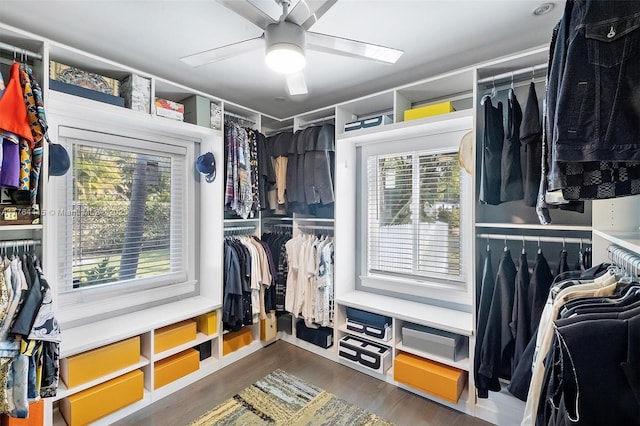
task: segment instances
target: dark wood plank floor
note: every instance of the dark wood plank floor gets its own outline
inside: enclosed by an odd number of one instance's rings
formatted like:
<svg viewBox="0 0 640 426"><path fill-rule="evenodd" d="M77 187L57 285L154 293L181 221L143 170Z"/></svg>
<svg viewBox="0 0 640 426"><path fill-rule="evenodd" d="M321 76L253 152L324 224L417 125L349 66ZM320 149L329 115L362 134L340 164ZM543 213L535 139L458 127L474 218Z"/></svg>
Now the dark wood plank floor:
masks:
<svg viewBox="0 0 640 426"><path fill-rule="evenodd" d="M167 397L115 424L119 426L136 425L178 426L187 424L220 403L274 370L279 368L401 426L429 425L462 426L490 425L483 421L461 413L381 381L282 341L278 341L231 365L226 367L178 392Z"/></svg>

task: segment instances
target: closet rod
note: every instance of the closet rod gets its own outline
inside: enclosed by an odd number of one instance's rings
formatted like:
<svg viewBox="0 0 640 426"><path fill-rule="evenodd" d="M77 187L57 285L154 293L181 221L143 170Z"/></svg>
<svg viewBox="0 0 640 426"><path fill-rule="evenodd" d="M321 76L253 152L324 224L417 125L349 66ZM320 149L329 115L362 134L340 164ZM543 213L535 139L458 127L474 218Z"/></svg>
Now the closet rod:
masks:
<svg viewBox="0 0 640 426"><path fill-rule="evenodd" d="M537 236L523 235L488 234L487 234L477 234L475 238L482 239L507 240L514 241L521 241L544 242L562 243L585 244L591 245L592 243L591 239L586 238L564 237Z"/></svg>
<svg viewBox="0 0 640 426"><path fill-rule="evenodd" d="M523 75L528 73L533 74L537 71L539 71L547 68L549 66L545 63L546 64L540 64L529 67L516 70L481 79L478 80L478 84L490 83L501 80L508 79L512 77Z"/></svg>
<svg viewBox="0 0 640 426"><path fill-rule="evenodd" d="M24 49L2 42L0 42L0 50L6 51L15 55L25 55L34 59L41 60L43 59L41 54Z"/></svg>
<svg viewBox="0 0 640 426"><path fill-rule="evenodd" d="M41 240L26 239L24 240L6 240L0 241L0 247L4 249L9 248L15 246L33 246L41 244Z"/></svg>
<svg viewBox="0 0 640 426"><path fill-rule="evenodd" d="M252 119L242 116L241 115L225 111L223 115L227 116L240 119L251 123L256 124L256 121Z"/></svg>
<svg viewBox="0 0 640 426"><path fill-rule="evenodd" d="M309 125L313 125L313 124L335 119L335 115L332 115L328 116L312 120L306 121L298 128L303 129L305 128Z"/></svg>
<svg viewBox="0 0 640 426"><path fill-rule="evenodd" d="M628 273L633 273L633 275L638 276L640 271L640 256L637 254L626 250L620 247L614 245L610 245L607 249L608 256L612 263L617 266L623 269Z"/></svg>
<svg viewBox="0 0 640 426"><path fill-rule="evenodd" d="M230 227L225 227L224 230L225 232L230 231L235 231L250 230L254 230L257 228L254 226L234 226Z"/></svg>
<svg viewBox="0 0 640 426"><path fill-rule="evenodd" d="M300 225L299 223L298 228L303 229L323 230L334 230L334 227L332 226L312 225Z"/></svg>

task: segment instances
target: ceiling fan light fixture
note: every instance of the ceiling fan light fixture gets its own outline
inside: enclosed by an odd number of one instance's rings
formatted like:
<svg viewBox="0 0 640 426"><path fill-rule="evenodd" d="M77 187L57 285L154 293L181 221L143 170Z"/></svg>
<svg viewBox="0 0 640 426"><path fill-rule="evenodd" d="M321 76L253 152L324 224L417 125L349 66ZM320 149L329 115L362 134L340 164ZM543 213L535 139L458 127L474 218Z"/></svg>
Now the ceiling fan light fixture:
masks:
<svg viewBox="0 0 640 426"><path fill-rule="evenodd" d="M282 22L271 24L265 29L265 48L266 50L265 61L268 67L274 71L283 74L289 74L301 71L306 65L305 53L306 47L305 31L299 26L290 22L282 21Z"/></svg>
<svg viewBox="0 0 640 426"><path fill-rule="evenodd" d="M274 71L281 74L289 74L298 72L305 68L306 62L304 51L295 45L286 43L281 43L266 48L267 49L265 60L267 66Z"/></svg>

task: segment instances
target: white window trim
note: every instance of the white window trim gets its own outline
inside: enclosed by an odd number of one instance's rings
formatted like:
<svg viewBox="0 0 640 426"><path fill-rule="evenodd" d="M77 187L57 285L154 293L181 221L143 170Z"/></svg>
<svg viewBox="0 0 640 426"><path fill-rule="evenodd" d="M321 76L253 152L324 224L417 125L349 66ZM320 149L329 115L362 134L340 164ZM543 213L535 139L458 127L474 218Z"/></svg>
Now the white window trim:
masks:
<svg viewBox="0 0 640 426"><path fill-rule="evenodd" d="M185 226L183 250L186 275L184 282L169 284L157 282L149 286L142 286L124 293L121 285L79 290L65 294L57 294L54 299L58 320L63 324L73 324L93 318L98 319L117 311L145 308L165 300L169 301L200 294L197 278L196 261L198 240L196 230L199 217L195 193L196 187L192 167L202 139L202 132L195 129L191 132L176 128L174 123L163 124L153 117L119 110L120 108L98 105L76 97L55 94L49 98L47 111L49 123L49 133L52 143L58 143L58 133L68 136L81 135L83 130L109 135L109 142L119 141L123 143L130 138L163 144L169 152L185 151L186 161L184 172L186 210L183 219ZM64 204L65 197L56 196L66 190L65 177L50 177L47 183L43 209L54 214L43 216L45 228L44 243L46 248L55 247L59 230L55 215L56 211L67 208ZM52 283L57 292L58 265L57 250L47 249L44 261L48 280ZM89 291L98 297L96 301L87 297ZM144 144L139 148L144 150Z"/></svg>
<svg viewBox="0 0 640 426"><path fill-rule="evenodd" d="M462 271L464 285L448 284L423 278L417 279L396 277L376 274L366 274L367 266L366 261L367 227L366 211L359 211L363 216L360 220L359 237L356 242L356 250L361 255L356 269L359 281L359 286L362 290L396 294L400 297L406 298L417 297L436 300L459 305L472 306L473 264L473 252L474 236L473 219L474 215L473 178L462 169L460 177L461 181L461 216L460 220L461 234L460 258L467 259ZM473 120L470 115L425 126L417 126L400 130L397 135L382 132L370 141L360 141L356 144L361 150L359 185L358 195L360 206L366 206L368 193L366 182L363 178L366 174L366 160L367 156L416 151L434 153L457 151L463 135L472 129ZM425 138L429 138L429 145L425 146ZM437 139L430 138L437 135Z"/></svg>

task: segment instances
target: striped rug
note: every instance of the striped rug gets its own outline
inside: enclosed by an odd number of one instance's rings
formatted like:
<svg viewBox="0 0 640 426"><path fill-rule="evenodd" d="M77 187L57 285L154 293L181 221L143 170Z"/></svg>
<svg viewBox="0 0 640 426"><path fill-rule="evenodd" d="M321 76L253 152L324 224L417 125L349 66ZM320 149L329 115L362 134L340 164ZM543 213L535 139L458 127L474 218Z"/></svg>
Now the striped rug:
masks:
<svg viewBox="0 0 640 426"><path fill-rule="evenodd" d="M188 426L233 425L259 425L264 424L287 425L337 425L392 426L393 424L348 402L281 370L276 370L240 392L194 421Z"/></svg>

